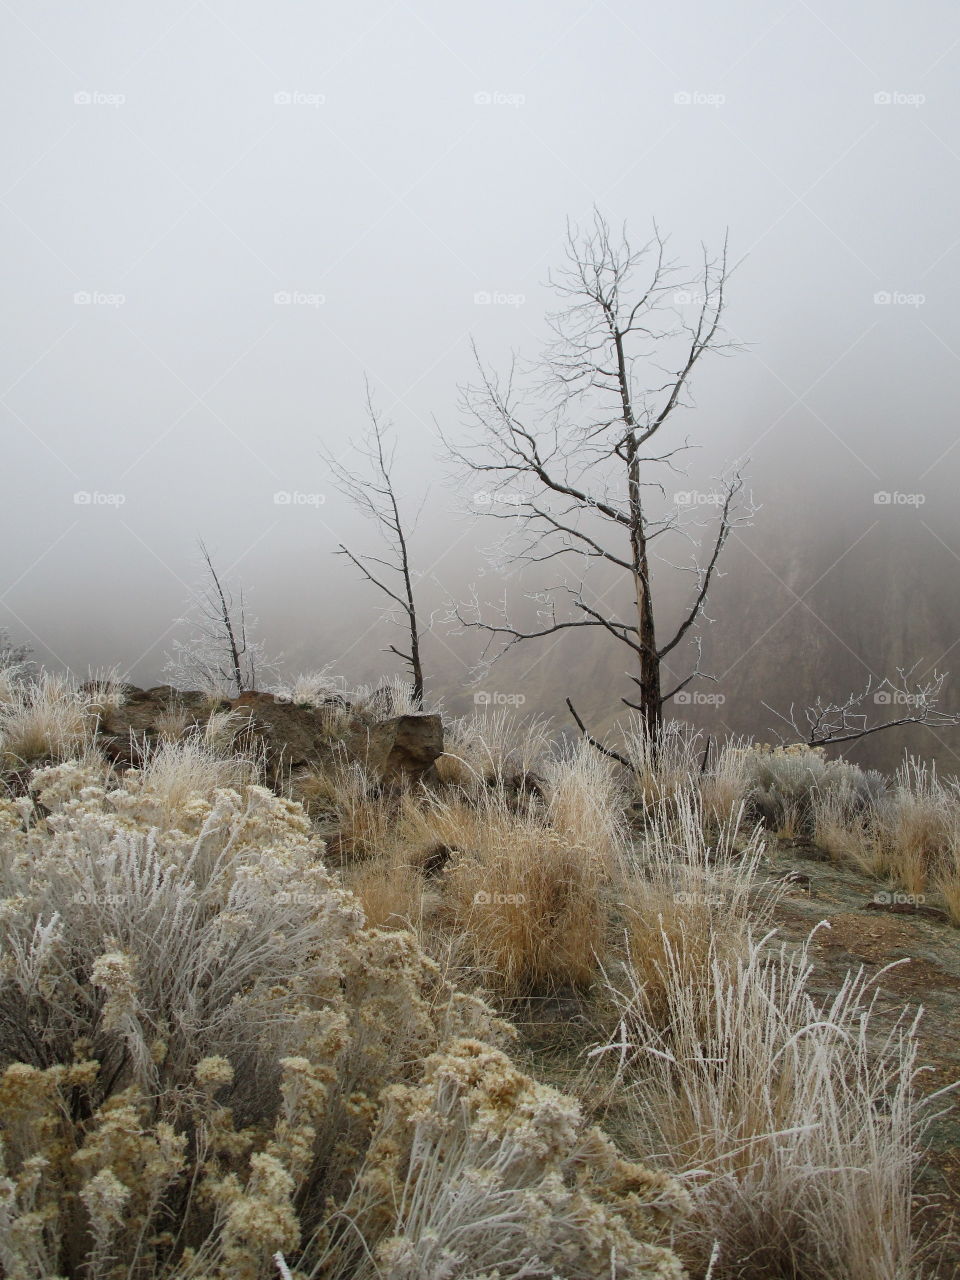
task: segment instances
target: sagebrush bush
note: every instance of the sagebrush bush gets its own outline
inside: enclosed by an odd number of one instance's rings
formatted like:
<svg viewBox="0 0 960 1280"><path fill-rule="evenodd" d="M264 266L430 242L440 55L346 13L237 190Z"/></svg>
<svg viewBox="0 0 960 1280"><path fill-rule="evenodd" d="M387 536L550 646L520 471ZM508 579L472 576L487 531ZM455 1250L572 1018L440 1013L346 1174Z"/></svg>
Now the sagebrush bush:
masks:
<svg viewBox="0 0 960 1280"><path fill-rule="evenodd" d="M247 781L223 787L222 757L194 741L162 746L143 768L115 778L95 757L35 772L28 796L0 801L0 1153L0 1264L10 1280L43 1280L60 1275L220 1280L256 1280L275 1271L272 1255L281 1252L296 1275L346 1280L360 1267L389 1280L444 1276L469 1241L451 1217L431 1216L436 1188L451 1174L449 1202L481 1241L486 1210L500 1205L511 1225L507 1252L492 1231L482 1253L507 1277L551 1276L555 1259L570 1256L571 1275L680 1276L672 1254L652 1249L657 1209L679 1212L684 1197L675 1184L618 1161L559 1095L542 1094L488 1045L506 1041L507 1029L478 998L456 992L409 932L366 929L357 900L336 883L302 807ZM509 1086L524 1118L511 1130L497 1107ZM446 1083L460 1070L460 1096ZM480 1276L470 1260L456 1274Z"/></svg>
<svg viewBox="0 0 960 1280"><path fill-rule="evenodd" d="M867 794L870 786L859 768L845 761L828 759L823 748L793 744L786 746L749 746L742 750L748 810L783 837L810 836L814 833L816 798L843 789L852 795Z"/></svg>
<svg viewBox="0 0 960 1280"><path fill-rule="evenodd" d="M475 1041L460 1039L426 1062L421 1083L391 1088L360 1176L326 1248L343 1273L361 1280L444 1280L448 1277L468 1278L600 1280L600 1276L636 1280L684 1280L675 1254L648 1242L661 1224L672 1223L688 1210L689 1201L676 1181L623 1160L600 1130L586 1124L576 1102L520 1073L502 1053Z"/></svg>

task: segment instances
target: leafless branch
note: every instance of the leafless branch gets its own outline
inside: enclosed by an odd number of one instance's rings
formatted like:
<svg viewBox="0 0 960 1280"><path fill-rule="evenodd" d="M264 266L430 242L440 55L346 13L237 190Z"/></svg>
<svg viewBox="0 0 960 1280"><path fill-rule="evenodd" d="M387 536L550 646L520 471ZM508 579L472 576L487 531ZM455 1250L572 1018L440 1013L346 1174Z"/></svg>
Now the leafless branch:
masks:
<svg viewBox="0 0 960 1280"><path fill-rule="evenodd" d="M960 714L941 709L939 703L947 673L934 672L919 678L914 678L918 663L909 669L898 668L896 679L870 677L862 691L851 693L842 701L828 702L818 697L815 703L799 712L792 703L787 713L781 713L767 703L762 703L788 728L788 734L775 727L773 731L785 742L792 733L792 741L801 741L812 747L823 746L856 740L892 728L908 725L922 725L932 729L960 727ZM889 713L869 709L871 702L875 709L890 708Z"/></svg>

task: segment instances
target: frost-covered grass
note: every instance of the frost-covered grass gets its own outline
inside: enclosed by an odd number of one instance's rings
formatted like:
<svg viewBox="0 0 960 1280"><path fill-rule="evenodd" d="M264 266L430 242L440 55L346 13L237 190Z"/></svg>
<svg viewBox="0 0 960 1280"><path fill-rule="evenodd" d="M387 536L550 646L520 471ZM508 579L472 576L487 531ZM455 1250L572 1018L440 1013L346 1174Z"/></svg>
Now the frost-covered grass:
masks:
<svg viewBox="0 0 960 1280"><path fill-rule="evenodd" d="M795 953L757 938L734 958L718 943L711 948L706 967L691 980L682 949L665 946L660 990L666 1001L666 1018L651 1009L646 973L629 963L612 991L620 1011L620 1029L615 1041L594 1051L618 1062L617 1087L626 1098L636 1147L650 1153L657 1166L678 1176L691 1195L695 1210L678 1225L674 1242L694 1275L729 1280L898 1280L918 1274L918 1246L911 1229L911 1179L930 1102L920 1105L916 1085L916 1020L906 1020L884 1035L876 1032L874 1010L882 972L872 979L851 973L835 996L823 1005L810 992L811 964L807 945Z"/></svg>
<svg viewBox="0 0 960 1280"><path fill-rule="evenodd" d="M704 801L693 785L685 789L675 790L669 800L664 796L652 810L636 845L637 873L624 879L621 896L627 964L636 981L642 981L650 1017L668 1019L670 1010L670 986L680 975L689 986L704 981L717 954L733 958L745 952L751 931L768 921L776 894L764 882L764 842L759 828L744 824L742 807L720 824L706 815Z"/></svg>
<svg viewBox="0 0 960 1280"><path fill-rule="evenodd" d="M66 759L92 744L101 703L97 692L84 690L67 677L47 672L21 679L17 671L0 676L0 762L5 770L29 766L41 761Z"/></svg>

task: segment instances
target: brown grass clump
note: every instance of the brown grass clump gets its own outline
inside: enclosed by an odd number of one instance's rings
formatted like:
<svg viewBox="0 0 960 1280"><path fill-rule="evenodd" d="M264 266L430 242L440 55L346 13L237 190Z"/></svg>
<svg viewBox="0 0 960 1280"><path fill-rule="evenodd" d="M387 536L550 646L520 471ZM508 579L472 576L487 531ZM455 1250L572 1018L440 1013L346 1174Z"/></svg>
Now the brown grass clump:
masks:
<svg viewBox="0 0 960 1280"><path fill-rule="evenodd" d="M437 765L442 780L472 793L482 787L501 785L514 790L527 778L536 775L539 765L551 752L550 722L542 718L522 719L510 709L485 711L445 724L447 751Z"/></svg>
<svg viewBox="0 0 960 1280"><path fill-rule="evenodd" d="M379 855L392 843L392 831L399 803L397 794L378 788L360 763L343 762L342 766L330 771L313 771L298 778L293 785L292 792L324 829L334 833L331 842L334 847L331 851L337 861L356 861Z"/></svg>
<svg viewBox="0 0 960 1280"><path fill-rule="evenodd" d="M851 774L839 786L818 789L813 799L814 840L834 856L847 861L922 900L929 891L939 891L955 923L960 923L960 791L957 780L941 781L934 768L908 757L889 786L877 786L878 775Z"/></svg>
<svg viewBox="0 0 960 1280"><path fill-rule="evenodd" d="M545 799L530 795L518 805L501 787L483 793L470 805L460 798L437 803L426 814L434 841L457 851L443 875L443 909L450 917L449 927L466 933L478 967L497 986L512 995L588 983L595 976L607 943L611 891L623 867L623 837L611 765L586 744L544 766Z"/></svg>
<svg viewBox="0 0 960 1280"><path fill-rule="evenodd" d="M346 869L345 882L360 902L367 928L412 928L423 938L436 904L426 902L427 889L419 870L408 862L380 857L364 861Z"/></svg>
<svg viewBox="0 0 960 1280"><path fill-rule="evenodd" d="M935 769L909 757L897 772L892 790L877 816L873 832L873 860L877 873L889 876L910 893L919 894L946 874L948 881L960 847L960 791L955 783L945 785L938 776Z"/></svg>
<svg viewBox="0 0 960 1280"><path fill-rule="evenodd" d="M502 784L402 795L363 862L352 860L345 868L345 881L358 896L372 920L384 923L415 920L424 934L461 935L475 971L499 990L514 994L591 981L606 943L610 893L623 859L622 824L616 802L618 794L608 763L586 746L546 764L538 793L514 792Z"/></svg>

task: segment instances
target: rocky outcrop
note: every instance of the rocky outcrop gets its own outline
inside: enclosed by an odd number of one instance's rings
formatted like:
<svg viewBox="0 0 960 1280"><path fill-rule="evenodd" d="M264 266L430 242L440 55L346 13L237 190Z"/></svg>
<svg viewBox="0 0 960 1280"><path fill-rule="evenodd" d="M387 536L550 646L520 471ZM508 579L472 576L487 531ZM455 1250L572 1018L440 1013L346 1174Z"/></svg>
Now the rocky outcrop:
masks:
<svg viewBox="0 0 960 1280"><path fill-rule="evenodd" d="M388 785L404 781L418 781L435 777L434 762L444 752L441 717L434 715L400 715L370 724L348 713L333 730L324 709L296 705L268 693L252 692L241 695L229 705L247 716L246 732L263 745L268 766L276 775L311 768L330 769L341 763L360 763L374 781Z"/></svg>
<svg viewBox="0 0 960 1280"><path fill-rule="evenodd" d="M123 767L135 766L156 743L165 737L175 737L203 725L213 710L230 707L228 702L219 702L200 692L181 691L167 685L156 686L146 690L126 684L121 690L122 698L120 705L108 707L101 712L98 730L98 745L109 760Z"/></svg>
<svg viewBox="0 0 960 1280"><path fill-rule="evenodd" d="M372 723L355 713L340 698L334 708L299 705L265 692L248 692L233 700L218 700L199 692L185 692L163 685L145 690L125 685L121 705L102 711L97 741L108 758L122 766L135 765L158 741L203 727L214 710L235 713L231 731L236 748L261 750L273 782L309 770L329 770L343 764L361 763L373 782L385 786L435 779L435 761L444 751L442 723L438 715L399 715Z"/></svg>

